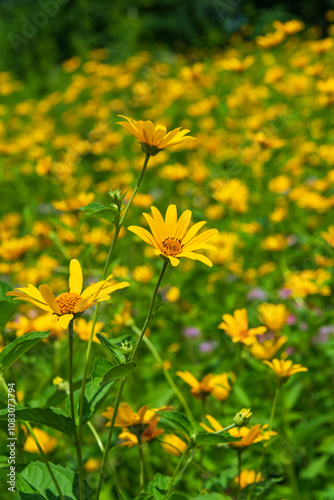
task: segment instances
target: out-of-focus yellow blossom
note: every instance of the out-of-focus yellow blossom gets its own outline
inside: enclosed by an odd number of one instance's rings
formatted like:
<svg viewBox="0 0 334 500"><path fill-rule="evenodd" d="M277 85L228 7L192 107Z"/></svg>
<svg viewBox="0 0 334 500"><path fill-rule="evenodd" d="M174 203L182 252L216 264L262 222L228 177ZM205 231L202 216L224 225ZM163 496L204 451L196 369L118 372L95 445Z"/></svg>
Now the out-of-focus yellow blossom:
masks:
<svg viewBox="0 0 334 500"><path fill-rule="evenodd" d="M222 316L223 322L219 324L218 328L224 330L227 335L229 335L234 343L241 342L247 345L253 344L256 340L256 335L260 335L266 332L267 328L263 326L258 327L249 329L248 322L247 309L241 309L235 311L233 316L228 314L225 314Z"/></svg>
<svg viewBox="0 0 334 500"><path fill-rule="evenodd" d="M223 373L218 375L210 374L205 375L202 381L198 381L188 370L183 372L179 371L175 373L178 376L191 387L191 394L198 399L202 399L211 394L216 399L220 401L226 400L231 390L231 387L229 383L229 378L227 373ZM232 373L231 377L233 380L234 376Z"/></svg>
<svg viewBox="0 0 334 500"><path fill-rule="evenodd" d="M288 241L286 237L279 233L275 235L270 235L263 240L261 245L263 249L270 251L279 251L283 250L287 247Z"/></svg>
<svg viewBox="0 0 334 500"><path fill-rule="evenodd" d="M89 341L90 336L92 327L93 321L91 321L87 322L84 318L78 318L76 322L74 324L74 331L82 341ZM103 335L107 335L101 331L103 327L103 322L96 322L94 329L93 342L98 343L99 343L99 341L96 336L97 333L102 333Z"/></svg>
<svg viewBox="0 0 334 500"><path fill-rule="evenodd" d="M139 440L143 443L144 442L148 442L154 439L164 433L164 429L157 428L157 420L151 421L141 433L139 432L143 429L136 430L136 434L128 431L124 430L119 434L119 438L123 440L120 446L126 446L130 448L138 444Z"/></svg>
<svg viewBox="0 0 334 500"><path fill-rule="evenodd" d="M261 342L257 340L250 346L249 350L252 355L257 359L264 360L268 360L272 359L275 355L281 348L288 339L288 336L279 336L281 337L265 340Z"/></svg>
<svg viewBox="0 0 334 500"><path fill-rule="evenodd" d="M168 291L166 294L166 297L168 301L173 302L177 302L180 297L180 290L178 287L174 286L172 286Z"/></svg>
<svg viewBox="0 0 334 500"><path fill-rule="evenodd" d="M273 358L272 362L266 360L262 362L267 364L274 372L277 376L283 379L288 378L293 375L300 372L304 372L308 371L308 369L299 364L293 365L293 362L291 360L287 360L281 359L282 360L274 359Z"/></svg>
<svg viewBox="0 0 334 500"><path fill-rule="evenodd" d="M323 54L328 51L333 47L334 43L332 38L325 38L327 39L318 40L309 42L309 47L311 51L318 55Z"/></svg>
<svg viewBox="0 0 334 500"><path fill-rule="evenodd" d="M321 236L330 246L334 248L334 226L330 226L329 225L328 230L326 233L325 231L321 232Z"/></svg>
<svg viewBox="0 0 334 500"><path fill-rule="evenodd" d="M331 278L330 272L322 269L312 271L312 270L297 271L292 273L289 273L284 284L284 288L291 291L291 297L295 298L297 297L304 298L309 295L318 294L326 296L330 295L331 293L330 287L326 284Z"/></svg>
<svg viewBox="0 0 334 500"><path fill-rule="evenodd" d="M304 29L305 27L304 23L300 21L296 20L291 20L284 23L282 23L279 21L275 21L273 22L273 26L276 30L281 31L286 35L293 35L298 32Z"/></svg>
<svg viewBox="0 0 334 500"><path fill-rule="evenodd" d="M36 248L37 240L35 237L27 235L21 238L13 238L6 240L2 241L0 248L0 256L5 260L15 260L23 255L33 248Z"/></svg>
<svg viewBox="0 0 334 500"><path fill-rule="evenodd" d="M256 37L256 43L262 48L268 49L276 46L280 44L284 41L285 37L285 33L284 32L280 30L281 31L276 31L272 33L269 33L264 36L260 36Z"/></svg>
<svg viewBox="0 0 334 500"><path fill-rule="evenodd" d="M242 60L235 58L227 58L222 60L219 65L220 67L221 68L225 70L234 72L239 73L243 72L253 65L254 61L254 57L252 56L248 56L243 60Z"/></svg>
<svg viewBox="0 0 334 500"><path fill-rule="evenodd" d="M53 201L52 204L56 209L64 212L68 212L77 210L82 207L92 202L95 197L94 193L87 193L82 192L78 196L64 200L58 201Z"/></svg>
<svg viewBox="0 0 334 500"><path fill-rule="evenodd" d="M84 464L84 469L88 472L95 472L101 469L102 461L101 459L92 458L88 458L88 459Z"/></svg>
<svg viewBox="0 0 334 500"><path fill-rule="evenodd" d="M57 320L57 317L47 314L43 314L34 318L30 318L26 316L20 316L14 321L6 323L6 328L10 329L15 331L17 337L20 337L25 334L30 332L39 331L46 331L50 330L50 333L48 339L58 338L59 339L65 339L65 334L64 330Z"/></svg>
<svg viewBox="0 0 334 500"><path fill-rule="evenodd" d="M31 268L25 267L17 272L17 281L22 282L28 282L34 285L42 280L45 280L49 278L58 265L58 261L52 258L47 255L43 255L38 258L35 267Z"/></svg>
<svg viewBox="0 0 334 500"><path fill-rule="evenodd" d="M166 179L176 182L176 181L180 181L188 177L189 175L189 169L181 164L177 163L173 165L167 165L161 169L160 174L160 176Z"/></svg>
<svg viewBox="0 0 334 500"><path fill-rule="evenodd" d="M111 323L115 328L116 326L117 331L121 330L124 327L132 325L134 321L132 317L132 303L128 301L124 301L121 311L119 313L115 313L114 317Z"/></svg>
<svg viewBox="0 0 334 500"><path fill-rule="evenodd" d="M248 209L249 190L246 184L238 179L222 180L224 179L217 179L211 182L210 186L212 190L212 195L214 199L221 203L226 204L229 209L234 210L240 213L245 213Z"/></svg>
<svg viewBox="0 0 334 500"><path fill-rule="evenodd" d="M240 478L239 479L239 475L234 478L235 485L239 485L239 480L240 482L240 489L243 489L249 485L255 483L260 482L265 480L265 479L261 474L261 472L257 472L254 470L243 469L240 474Z"/></svg>
<svg viewBox="0 0 334 500"><path fill-rule="evenodd" d="M187 443L177 436L178 435L172 434L165 434L163 438L163 442L161 444L162 448L170 454L175 456L179 456L183 454L188 446Z"/></svg>
<svg viewBox="0 0 334 500"><path fill-rule="evenodd" d="M262 132L257 132L256 134L252 135L252 140L257 144L263 148L265 149L269 148L278 149L284 146L285 145L285 141L283 139L279 139L274 137L271 137Z"/></svg>
<svg viewBox="0 0 334 500"><path fill-rule="evenodd" d="M154 200L153 196L151 194L139 193L137 193L133 201L133 205L139 208L144 208L144 209L148 208L153 205ZM128 196L132 195L131 190L127 193L127 197Z"/></svg>
<svg viewBox="0 0 334 500"><path fill-rule="evenodd" d="M153 277L154 273L153 269L151 266L147 265L144 265L140 266L136 266L132 272L132 275L134 279L140 283L149 283Z"/></svg>
<svg viewBox="0 0 334 500"><path fill-rule="evenodd" d="M45 454L51 453L56 447L58 443L58 439L50 435L45 431L41 429L34 427L33 431L42 449ZM36 444L32 436L29 434L26 440L23 448L26 452L39 454L40 453Z"/></svg>
<svg viewBox="0 0 334 500"><path fill-rule="evenodd" d="M282 207L276 207L274 211L271 213L269 217L271 222L277 223L281 222L287 217L288 213L288 209L286 207L280 206Z"/></svg>
<svg viewBox="0 0 334 500"><path fill-rule="evenodd" d="M291 181L289 177L285 175L281 175L274 178L269 182L268 186L271 191L280 194L284 193L289 190L291 185Z"/></svg>
<svg viewBox="0 0 334 500"><path fill-rule="evenodd" d="M289 312L284 304L277 304L263 303L258 306L259 316L259 320L270 330L276 332L280 330L285 326L287 319L289 315Z"/></svg>
<svg viewBox="0 0 334 500"><path fill-rule="evenodd" d="M146 405L140 408L137 412L133 412L130 406L126 403L122 403L118 409L115 424L116 427L131 427L135 425L143 424L147 424L154 420L158 420L161 416L156 412L162 411L168 407L164 407L156 409L149 409L149 405ZM108 406L107 411L101 414L110 421L106 423L106 427L110 426L111 420L114 412L114 408Z"/></svg>

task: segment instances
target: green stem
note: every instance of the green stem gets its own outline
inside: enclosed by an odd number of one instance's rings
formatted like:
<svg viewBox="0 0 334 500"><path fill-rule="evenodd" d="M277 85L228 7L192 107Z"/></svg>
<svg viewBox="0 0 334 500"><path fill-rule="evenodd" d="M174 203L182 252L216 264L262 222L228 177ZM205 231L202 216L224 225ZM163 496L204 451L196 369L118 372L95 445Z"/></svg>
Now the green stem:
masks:
<svg viewBox="0 0 334 500"><path fill-rule="evenodd" d="M41 455L50 475L53 481L58 493L61 500L64 500L64 497L62 493L59 485L57 481L51 468L47 458L35 434L29 422L25 421L25 424L34 440L37 447Z"/></svg>
<svg viewBox="0 0 334 500"><path fill-rule="evenodd" d="M138 442L139 457L140 469L140 492L143 493L144 491L144 466L143 451L141 439L139 437Z"/></svg>
<svg viewBox="0 0 334 500"><path fill-rule="evenodd" d="M96 494L96 500L98 500L103 480L104 472L113 432L116 418L123 390L127 377L123 378L125 379L121 379L119 386L113 411L113 415L111 421L103 458L103 461L99 478L99 481ZM138 341L129 361L132 362L134 359L146 331L148 325L152 317L156 297L163 277L169 262L165 260L153 293L149 310Z"/></svg>
<svg viewBox="0 0 334 500"><path fill-rule="evenodd" d="M71 414L72 420L76 428L75 410L74 401L73 378L73 320L71 320L68 326L69 340L69 382ZM81 447L78 438L77 430L75 427L74 443L76 450L78 464L79 484L80 496L80 500L84 500L85 493L84 492L84 479L82 458L81 451Z"/></svg>
<svg viewBox="0 0 334 500"><path fill-rule="evenodd" d="M240 498L241 484L241 479L242 461L242 454L241 450L237 450L238 460L238 482L237 493L237 497Z"/></svg>
<svg viewBox="0 0 334 500"><path fill-rule="evenodd" d="M171 479L167 493L164 498L164 499L168 499L172 491L173 485L179 471L183 463L187 458L193 446L194 445L190 444L189 445L185 452L181 457L173 473L173 475Z"/></svg>
<svg viewBox="0 0 334 500"><path fill-rule="evenodd" d="M161 365L163 373L167 381L182 405L193 427L196 428L197 425L193 415L188 404L183 395L178 388L168 370L163 367L163 361L151 340L148 337L144 336L143 341L146 345L152 354L158 364ZM131 328L139 337L142 333L136 325L132 325Z"/></svg>
<svg viewBox="0 0 334 500"><path fill-rule="evenodd" d="M150 156L146 154L142 170L132 195L119 222L115 224L115 229L112 242L109 249L103 272L102 280L105 280L107 276L109 267L118 236L128 212L132 204L134 198L139 188L145 172ZM83 426L82 422L83 418L84 394L87 376L88 366L94 334L99 308L99 304L98 302L95 308L90 336L87 347L82 381L80 398L79 411L78 438L80 444L82 440Z"/></svg>
<svg viewBox="0 0 334 500"><path fill-rule="evenodd" d="M212 483L217 489L220 493L224 494L225 493L223 489L220 486L214 479L211 473L204 468L199 464L196 462L192 461L192 465L194 466L201 471L204 475L208 477Z"/></svg>
<svg viewBox="0 0 334 500"><path fill-rule="evenodd" d="M235 423L232 424L226 427L219 431L214 432L213 434L216 434L224 432L229 430L237 426L236 425Z"/></svg>
<svg viewBox="0 0 334 500"><path fill-rule="evenodd" d="M278 399L281 387L281 382L279 379L276 389L272 404L270 415L269 427L268 430L269 436L272 429L275 413ZM260 469L268 446L270 441L270 437L268 440L264 442L260 459L255 473L255 477L256 477ZM250 489L249 493L246 500L250 500L251 498L255 483L254 483L252 487Z"/></svg>

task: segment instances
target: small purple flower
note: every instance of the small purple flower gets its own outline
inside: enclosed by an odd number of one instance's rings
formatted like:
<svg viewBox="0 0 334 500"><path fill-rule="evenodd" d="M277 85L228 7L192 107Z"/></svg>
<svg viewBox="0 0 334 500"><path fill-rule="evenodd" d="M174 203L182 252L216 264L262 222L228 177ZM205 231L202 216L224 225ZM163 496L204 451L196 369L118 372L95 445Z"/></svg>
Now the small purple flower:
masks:
<svg viewBox="0 0 334 500"><path fill-rule="evenodd" d="M199 346L199 351L204 353L208 353L213 351L217 346L217 342L215 341L204 341L206 342L202 342Z"/></svg>
<svg viewBox="0 0 334 500"><path fill-rule="evenodd" d="M262 301L267 299L268 298L268 294L265 291L260 288L253 288L248 292L247 299L249 301L256 300L260 300Z"/></svg>
<svg viewBox="0 0 334 500"><path fill-rule="evenodd" d="M311 341L315 344L321 344L326 343L331 336L334 332L334 325L324 325L326 326L322 326L318 331L318 335Z"/></svg>
<svg viewBox="0 0 334 500"><path fill-rule="evenodd" d="M292 290L291 289L283 288L281 289L280 289L278 294L279 296L279 298L284 299L289 298L292 292Z"/></svg>
<svg viewBox="0 0 334 500"><path fill-rule="evenodd" d="M294 349L293 347L288 347L285 351L285 353L289 356L293 354L295 350Z"/></svg>
<svg viewBox="0 0 334 500"><path fill-rule="evenodd" d="M303 331L307 331L308 327L307 323L305 322L300 322L299 325L300 330Z"/></svg>
<svg viewBox="0 0 334 500"><path fill-rule="evenodd" d="M200 336L201 334L201 330L195 326L188 326L190 327L185 327L182 331L183 336L187 338L196 338Z"/></svg>
<svg viewBox="0 0 334 500"><path fill-rule="evenodd" d="M287 318L287 325L291 325L290 326L295 324L296 322L296 316L292 314L288 314L290 315Z"/></svg>

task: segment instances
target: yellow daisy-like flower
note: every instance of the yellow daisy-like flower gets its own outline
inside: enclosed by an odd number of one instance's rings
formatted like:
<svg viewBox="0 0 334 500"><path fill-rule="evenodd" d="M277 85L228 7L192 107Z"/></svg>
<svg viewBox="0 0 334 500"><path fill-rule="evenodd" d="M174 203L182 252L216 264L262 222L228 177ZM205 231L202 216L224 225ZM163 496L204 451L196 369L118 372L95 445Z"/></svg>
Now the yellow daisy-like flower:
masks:
<svg viewBox="0 0 334 500"><path fill-rule="evenodd" d="M274 359L273 358L272 362L266 360L262 362L268 365L275 373L278 377L283 378L287 378L295 374L301 372L305 372L309 369L299 364L293 365L293 362L291 360L287 360L281 359L282 360Z"/></svg>
<svg viewBox="0 0 334 500"><path fill-rule="evenodd" d="M262 481L266 480L265 479L261 474L261 472L257 472L257 474L255 470L252 470L245 469L241 471L240 478L240 489L244 489L248 485ZM234 477L234 481L238 486L239 482L239 476Z"/></svg>
<svg viewBox="0 0 334 500"><path fill-rule="evenodd" d="M153 156L165 148L173 146L193 140L197 140L193 137L190 136L184 137L191 130L185 129L181 131L181 126L168 132L166 127L162 125L154 125L150 120L144 121L135 121L134 119L121 115L117 115L128 121L125 122L117 122L122 126L131 134L137 138L141 142L142 146L148 146L143 148L144 152Z"/></svg>
<svg viewBox="0 0 334 500"><path fill-rule="evenodd" d="M276 332L282 329L285 325L289 315L289 312L284 304L278 304L262 303L257 308L260 314L259 318L262 323L264 323L269 330Z"/></svg>
<svg viewBox="0 0 334 500"><path fill-rule="evenodd" d="M172 204L167 209L164 220L159 210L152 206L151 209L153 218L147 214L143 214L150 227L152 234L140 227L136 226L131 226L127 228L134 233L151 246L155 248L155 254L160 255L165 259L170 261L173 267L179 264L179 258L184 257L194 260L198 260L212 268L212 262L206 257L195 252L202 249L211 250L215 250L215 247L206 243L210 239L218 233L218 230L212 229L205 231L199 235L196 235L200 229L206 222L204 221L196 223L188 230L192 212L189 210L184 211L177 221L177 210L176 205Z"/></svg>
<svg viewBox="0 0 334 500"><path fill-rule="evenodd" d="M234 311L234 316L227 314L223 315L222 318L224 321L217 328L222 329L231 337L233 343L241 342L246 345L250 345L256 342L256 335L260 335L266 332L267 328L263 326L258 327L249 329L248 326L248 318L246 309L242 309Z"/></svg>
<svg viewBox="0 0 334 500"><path fill-rule="evenodd" d="M231 389L229 382L227 373L223 373L216 375L209 373L203 377L202 381L198 381L195 376L186 370L185 372L177 371L176 374L178 376L191 387L191 392L195 398L200 399L204 398L210 394L216 399L222 401L226 400L230 393ZM230 375L232 380L235 380L235 376L231 373Z"/></svg>
<svg viewBox="0 0 334 500"><path fill-rule="evenodd" d="M175 456L179 456L183 454L188 446L187 443L174 434L168 434L163 436L163 441L165 441L161 443L162 448L170 454Z"/></svg>
<svg viewBox="0 0 334 500"><path fill-rule="evenodd" d="M74 319L86 310L99 302L104 301L109 299L112 292L123 288L129 286L129 282L123 282L115 285L110 283L114 275L111 275L106 279L89 286L82 292L83 280L82 270L80 264L76 259L72 259L70 263L70 268L69 285L70 291L62 294L55 298L54 294L48 285L40 285L38 289L29 283L28 287L18 288L5 295L14 296L14 300L20 300L28 302L46 311L57 315L62 328L66 328L71 320Z"/></svg>

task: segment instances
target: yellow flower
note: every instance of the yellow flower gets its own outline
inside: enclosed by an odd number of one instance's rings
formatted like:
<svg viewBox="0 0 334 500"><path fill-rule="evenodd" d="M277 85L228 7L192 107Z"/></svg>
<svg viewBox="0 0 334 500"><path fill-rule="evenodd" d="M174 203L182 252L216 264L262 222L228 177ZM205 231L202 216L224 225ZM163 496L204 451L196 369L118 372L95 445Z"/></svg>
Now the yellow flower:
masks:
<svg viewBox="0 0 334 500"><path fill-rule="evenodd" d="M268 424L263 425L257 424L250 428L245 427L237 428L233 428L228 431L232 436L237 437L242 437L241 441L238 441L230 443L230 447L243 448L248 446L262 441L269 440L273 436L278 434L274 431L267 432Z"/></svg>
<svg viewBox="0 0 334 500"><path fill-rule="evenodd" d="M273 359L272 362L266 360L262 362L268 365L275 373L278 377L283 378L287 378L295 374L300 372L304 372L308 371L308 369L299 364L293 365L293 362L290 360L283 360Z"/></svg>
<svg viewBox="0 0 334 500"><path fill-rule="evenodd" d="M281 234L279 233L275 235L270 235L268 236L263 240L261 245L263 249L270 251L280 251L286 248L288 243L288 239Z"/></svg>
<svg viewBox="0 0 334 500"><path fill-rule="evenodd" d="M87 205L92 202L95 196L93 193L88 193L82 192L77 196L73 198L65 200L55 201L52 202L52 205L58 210L66 212L71 211L77 210L81 207Z"/></svg>
<svg viewBox="0 0 334 500"><path fill-rule="evenodd" d="M7 323L6 327L15 331L17 337L20 337L25 334L30 332L37 331L45 331L50 330L50 333L48 339L43 339L46 340L54 338L63 339L65 335L64 329L60 325L55 317L48 314L43 314L34 318L29 318L26 316L21 316L16 320L12 322Z"/></svg>
<svg viewBox="0 0 334 500"><path fill-rule="evenodd" d="M260 36L256 37L256 41L259 46L263 48L271 48L280 44L285 39L285 35L283 31L275 31L264 36Z"/></svg>
<svg viewBox="0 0 334 500"><path fill-rule="evenodd" d="M289 312L284 304L276 304L262 303L257 308L260 314L259 318L262 324L263 322L267 328L272 331L276 332L283 328L286 323L287 319L289 315Z"/></svg>
<svg viewBox="0 0 334 500"><path fill-rule="evenodd" d="M267 328L263 326L258 327L249 329L248 326L248 317L246 309L243 309L234 311L234 316L227 314L223 315L222 318L224 321L217 328L222 329L231 337L233 343L241 342L247 345L253 344L256 340L256 335L260 335L266 332Z"/></svg>
<svg viewBox="0 0 334 500"><path fill-rule="evenodd" d="M278 21L274 21L273 23L273 27L277 30L282 32L287 35L292 35L302 30L305 26L303 22L296 20L291 20L284 23L282 23Z"/></svg>
<svg viewBox="0 0 334 500"><path fill-rule="evenodd" d="M91 458L90 458L85 462L84 467L84 469L88 472L93 472L97 471L101 469L102 461L101 459Z"/></svg>
<svg viewBox="0 0 334 500"><path fill-rule="evenodd" d="M322 233L321 231L321 237L332 247L334 247L334 226L329 226L328 228L328 232L323 231Z"/></svg>
<svg viewBox="0 0 334 500"><path fill-rule="evenodd" d="M57 445L59 441L54 437L50 436L48 433L41 429L37 428L33 428L33 431L42 449L45 454L52 452ZM31 437L30 433L25 442L24 446L24 450L30 453L39 453L37 446L32 436Z"/></svg>
<svg viewBox="0 0 334 500"><path fill-rule="evenodd" d="M170 454L175 456L179 456L184 453L187 447L187 443L185 442L176 435L174 434L166 434L168 435L164 435L163 439L164 441L161 445L165 451L166 451Z"/></svg>
<svg viewBox="0 0 334 500"><path fill-rule="evenodd" d="M128 430L122 430L124 431L118 435L120 439L125 440L121 444L121 446L128 446L129 448L135 445L139 442L146 442L150 441L164 433L164 430L160 428L156 428L157 424L157 420L156 420L150 422L142 433L142 429L136 429L136 433L129 432Z"/></svg>
<svg viewBox="0 0 334 500"><path fill-rule="evenodd" d="M257 482L264 481L265 479L261 474L261 472L255 472L255 470L249 470L245 469L241 471L240 478L240 489L244 489L245 487L249 485ZM239 482L239 476L234 477L234 481L238 486Z"/></svg>
<svg viewBox="0 0 334 500"><path fill-rule="evenodd" d="M230 386L227 373L223 373L218 375L210 374L205 375L202 381L198 381L195 376L188 371L183 372L179 371L175 373L178 376L191 387L191 394L198 399L202 399L211 394L216 399L222 401L227 399L231 390L231 386ZM234 378L234 375L231 376Z"/></svg>
<svg viewBox="0 0 334 500"><path fill-rule="evenodd" d="M126 403L122 403L118 409L117 416L115 422L115 427L130 427L134 425L147 424L152 421L160 418L160 415L155 412L162 411L168 407L163 407L159 409L154 409L148 410L149 406L147 404L139 409L138 412L133 412L130 406ZM111 421L114 412L114 408L108 407L106 412L101 414ZM107 422L106 426L110 426L110 422Z"/></svg>
<svg viewBox="0 0 334 500"><path fill-rule="evenodd" d="M126 117L122 115L117 115L128 121L126 122L117 122L122 126L131 134L137 138L141 143L143 145L151 146L152 148L150 153L148 149L143 151L153 155L154 155L166 148L190 141L196 139L190 136L184 137L191 130L185 129L181 131L181 127L174 129L167 133L167 128L162 125L155 125L150 121L135 121L134 119Z"/></svg>
<svg viewBox="0 0 334 500"><path fill-rule="evenodd" d="M90 336L92 327L93 321L91 321L87 322L84 318L78 318L74 326L74 330L80 339L81 340L85 341L89 341ZM104 325L103 322L96 322L94 329L93 339L92 339L94 343L99 343L99 341L96 336L97 333L100 333Z"/></svg>
<svg viewBox="0 0 334 500"><path fill-rule="evenodd" d="M14 296L14 300L21 300L31 303L43 310L56 314L62 327L66 328L71 320L76 318L80 314L100 301L104 301L109 299L111 293L119 289L129 286L129 283L125 282L114 285L110 283L113 276L111 275L106 279L89 286L82 292L83 279L81 267L79 263L76 259L72 259L70 263L69 292L63 293L56 298L48 285L40 285L39 289L32 285L28 285L28 287L18 288L5 295Z"/></svg>
<svg viewBox="0 0 334 500"><path fill-rule="evenodd" d="M146 283L150 282L153 276L153 270L151 266L143 265L141 266L136 266L133 271L132 274L133 278L140 283Z"/></svg>
<svg viewBox="0 0 334 500"><path fill-rule="evenodd" d="M252 413L250 409L243 408L243 409L238 412L235 416L233 420L237 427L242 427L248 424L249 421L252 415Z"/></svg>
<svg viewBox="0 0 334 500"><path fill-rule="evenodd" d="M168 291L166 294L166 297L168 301L173 302L177 302L180 296L180 291L178 287L172 286Z"/></svg>
<svg viewBox="0 0 334 500"><path fill-rule="evenodd" d="M188 230L192 214L190 210L186 210L177 221L177 212L176 205L171 204L168 208L164 220L159 210L152 206L151 209L153 218L147 214L143 214L150 227L152 234L140 227L131 225L128 229L137 235L147 243L155 248L155 255L162 255L165 260L169 260L174 267L180 263L179 258L184 257L194 260L198 260L212 268L212 263L207 257L194 252L201 249L215 249L212 245L208 245L206 242L219 232L215 229L211 229L206 231L199 235L196 234L206 222L199 222L195 224Z"/></svg>
<svg viewBox="0 0 334 500"><path fill-rule="evenodd" d="M257 359L267 360L272 359L286 341L288 340L288 336L283 336L270 340L266 340L261 343L257 341L253 343L250 347L250 353Z"/></svg>

